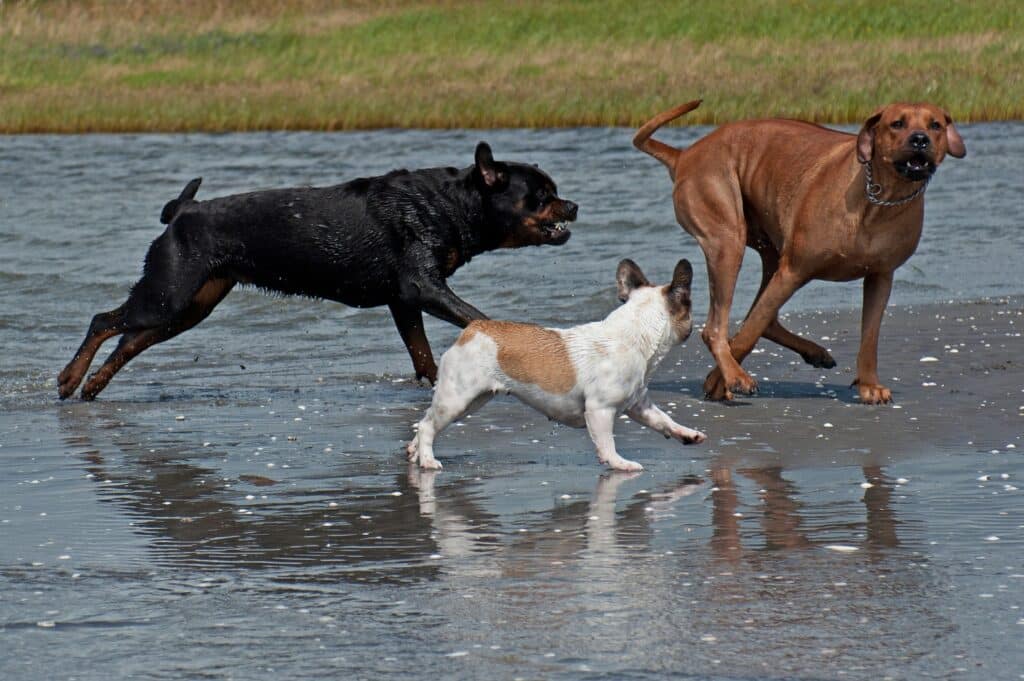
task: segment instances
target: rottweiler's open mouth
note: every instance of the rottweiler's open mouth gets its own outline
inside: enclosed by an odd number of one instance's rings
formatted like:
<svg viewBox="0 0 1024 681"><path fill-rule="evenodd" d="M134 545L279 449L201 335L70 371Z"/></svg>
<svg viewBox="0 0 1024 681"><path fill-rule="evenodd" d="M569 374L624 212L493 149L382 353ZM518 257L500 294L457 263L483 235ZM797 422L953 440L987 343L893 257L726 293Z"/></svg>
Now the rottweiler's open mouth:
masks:
<svg viewBox="0 0 1024 681"><path fill-rule="evenodd" d="M899 174L912 181L921 181L927 179L934 173L936 166L932 158L924 154L914 154L912 155L895 161L894 166Z"/></svg>
<svg viewBox="0 0 1024 681"><path fill-rule="evenodd" d="M570 238L571 234L568 225L569 221L559 221L561 222L545 223L540 224L539 227L544 237L548 243L559 245L566 242Z"/></svg>

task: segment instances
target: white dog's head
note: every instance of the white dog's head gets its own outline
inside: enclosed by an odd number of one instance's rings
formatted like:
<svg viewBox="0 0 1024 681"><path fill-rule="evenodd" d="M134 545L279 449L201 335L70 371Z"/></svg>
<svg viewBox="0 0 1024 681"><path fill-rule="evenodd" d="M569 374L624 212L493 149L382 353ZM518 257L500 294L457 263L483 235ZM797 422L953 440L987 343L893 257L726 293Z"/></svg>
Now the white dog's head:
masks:
<svg viewBox="0 0 1024 681"><path fill-rule="evenodd" d="M663 286L655 286L650 283L639 267L632 260L624 259L618 265L616 276L618 295L619 299L628 305L645 306L661 305L670 321L677 344L681 343L689 337L691 330L691 287L693 271L689 260L681 259L676 265L671 282Z"/></svg>

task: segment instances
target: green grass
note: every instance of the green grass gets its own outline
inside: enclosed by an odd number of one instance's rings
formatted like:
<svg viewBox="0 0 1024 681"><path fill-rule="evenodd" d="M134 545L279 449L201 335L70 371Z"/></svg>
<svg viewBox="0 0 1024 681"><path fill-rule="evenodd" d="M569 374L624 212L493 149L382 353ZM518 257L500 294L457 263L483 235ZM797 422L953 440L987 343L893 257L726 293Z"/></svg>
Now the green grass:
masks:
<svg viewBox="0 0 1024 681"><path fill-rule="evenodd" d="M704 96L705 105L685 119L687 123L715 123L739 118L778 115L836 122L860 121L879 105L892 100L928 100L947 107L958 120L1024 119L1024 4L1017 0L969 2L850 0L833 2L781 0L602 2L356 2L340 5L322 0L180 3L145 0L0 2L0 132L162 130L336 129L379 127L452 127L634 125L681 101Z"/></svg>

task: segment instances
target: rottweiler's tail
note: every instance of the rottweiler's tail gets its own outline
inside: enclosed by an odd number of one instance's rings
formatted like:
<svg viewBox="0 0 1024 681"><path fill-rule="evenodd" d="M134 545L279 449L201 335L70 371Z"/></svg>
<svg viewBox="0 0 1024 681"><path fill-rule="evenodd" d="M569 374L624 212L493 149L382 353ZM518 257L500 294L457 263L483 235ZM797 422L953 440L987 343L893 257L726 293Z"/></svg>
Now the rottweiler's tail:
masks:
<svg viewBox="0 0 1024 681"><path fill-rule="evenodd" d="M162 210L160 218L162 224L169 224L176 217L181 208L185 205L194 201L194 198L201 184L202 178L195 178L188 183L182 191L178 198L172 200L167 203Z"/></svg>
<svg viewBox="0 0 1024 681"><path fill-rule="evenodd" d="M659 114L643 125L634 135L633 143L636 148L654 157L668 167L670 173L674 174L676 160L681 150L651 138L654 133L663 125L697 108L703 101L698 99L691 101Z"/></svg>

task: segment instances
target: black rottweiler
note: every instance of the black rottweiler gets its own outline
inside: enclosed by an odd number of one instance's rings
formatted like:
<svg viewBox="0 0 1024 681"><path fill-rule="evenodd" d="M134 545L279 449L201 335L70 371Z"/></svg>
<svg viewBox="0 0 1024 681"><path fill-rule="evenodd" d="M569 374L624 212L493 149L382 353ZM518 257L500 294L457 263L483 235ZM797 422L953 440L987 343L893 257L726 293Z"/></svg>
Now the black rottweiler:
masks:
<svg viewBox="0 0 1024 681"><path fill-rule="evenodd" d="M328 299L358 307L388 305L415 367L416 376L435 381L437 369L423 327L422 311L461 327L486 316L454 294L445 279L478 253L501 248L565 243L571 235L565 224L576 219L577 204L557 197L555 182L535 165L496 161L487 143L477 145L474 165L466 169L440 168L395 172L329 187L268 190L195 202L200 180L190 181L179 198L166 204L160 219L169 226L149 247L141 279L133 286L126 302L115 310L95 315L76 355L58 376L60 398L72 396L102 343L113 336L123 335L109 359L86 381L80 396L92 400L127 362L150 346L173 337L201 322L238 282L274 291Z"/></svg>

